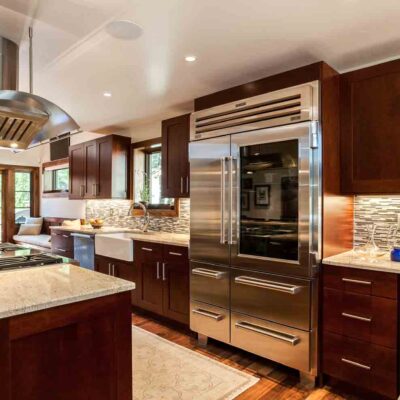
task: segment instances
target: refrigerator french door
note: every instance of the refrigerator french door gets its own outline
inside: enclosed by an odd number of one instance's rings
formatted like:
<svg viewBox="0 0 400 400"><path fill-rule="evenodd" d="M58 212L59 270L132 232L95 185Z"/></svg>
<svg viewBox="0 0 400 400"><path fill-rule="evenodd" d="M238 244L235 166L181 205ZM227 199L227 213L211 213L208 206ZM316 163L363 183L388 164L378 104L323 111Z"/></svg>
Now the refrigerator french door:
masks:
<svg viewBox="0 0 400 400"><path fill-rule="evenodd" d="M301 123L246 132L197 141L190 144L191 186L191 240L190 251L192 260L205 263L225 265L281 275L304 277L312 277L318 260L319 216L320 212L319 195L319 157L317 141L317 130L314 122Z"/></svg>

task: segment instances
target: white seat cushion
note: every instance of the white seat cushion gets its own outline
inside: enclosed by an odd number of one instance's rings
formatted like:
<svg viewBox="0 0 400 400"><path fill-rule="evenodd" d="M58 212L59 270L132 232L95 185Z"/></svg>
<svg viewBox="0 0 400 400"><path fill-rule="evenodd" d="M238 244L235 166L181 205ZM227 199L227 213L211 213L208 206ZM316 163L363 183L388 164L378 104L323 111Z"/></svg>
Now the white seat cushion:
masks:
<svg viewBox="0 0 400 400"><path fill-rule="evenodd" d="M50 243L51 235L41 234L39 235L14 235L13 237L14 241L19 242L30 244L36 246L47 248L51 249L51 241Z"/></svg>

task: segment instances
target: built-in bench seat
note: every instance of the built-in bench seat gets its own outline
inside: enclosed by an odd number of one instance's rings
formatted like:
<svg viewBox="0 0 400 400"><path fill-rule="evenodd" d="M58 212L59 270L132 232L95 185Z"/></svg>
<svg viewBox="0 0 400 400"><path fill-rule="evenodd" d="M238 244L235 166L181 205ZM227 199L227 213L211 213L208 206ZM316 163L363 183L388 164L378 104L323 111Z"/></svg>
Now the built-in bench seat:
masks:
<svg viewBox="0 0 400 400"><path fill-rule="evenodd" d="M24 245L28 247L37 248L41 250L47 250L47 251L51 250L51 235L45 234L41 234L37 235L14 235L13 238L14 242L18 244Z"/></svg>

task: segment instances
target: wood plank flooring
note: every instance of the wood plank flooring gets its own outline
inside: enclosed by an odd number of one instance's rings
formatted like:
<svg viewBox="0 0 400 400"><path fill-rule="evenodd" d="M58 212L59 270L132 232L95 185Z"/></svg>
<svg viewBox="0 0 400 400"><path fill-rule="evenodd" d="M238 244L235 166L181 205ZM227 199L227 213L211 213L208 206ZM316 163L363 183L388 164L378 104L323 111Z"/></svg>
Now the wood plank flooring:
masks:
<svg viewBox="0 0 400 400"><path fill-rule="evenodd" d="M195 351L233 367L259 377L260 381L255 385L237 397L236 400L331 400L361 400L361 399L336 391L329 387L318 388L312 390L302 387L299 382L298 372L244 351L235 348L216 341L210 340L206 349L198 347L195 335L187 329L165 321L156 320L146 314L139 314L135 313L132 318L133 324L141 328L158 335L166 339Z"/></svg>

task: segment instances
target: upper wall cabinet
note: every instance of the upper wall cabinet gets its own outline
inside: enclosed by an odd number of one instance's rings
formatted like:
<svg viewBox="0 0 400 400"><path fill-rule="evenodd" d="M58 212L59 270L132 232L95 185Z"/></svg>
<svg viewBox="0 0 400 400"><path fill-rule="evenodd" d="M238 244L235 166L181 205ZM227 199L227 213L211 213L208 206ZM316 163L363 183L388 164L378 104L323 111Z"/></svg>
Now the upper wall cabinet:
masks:
<svg viewBox="0 0 400 400"><path fill-rule="evenodd" d="M189 197L190 192L188 148L190 125L190 114L186 114L178 117L162 121L162 197L174 198Z"/></svg>
<svg viewBox="0 0 400 400"><path fill-rule="evenodd" d="M400 164L398 154L400 147L400 61L391 62L346 73L341 78L341 146L342 168L342 189L343 193L368 194L387 194L400 192Z"/></svg>
<svg viewBox="0 0 400 400"><path fill-rule="evenodd" d="M114 135L109 135L98 139L71 146L69 150L70 164L70 190L69 199L127 199L129 196L129 176L130 138Z"/></svg>

